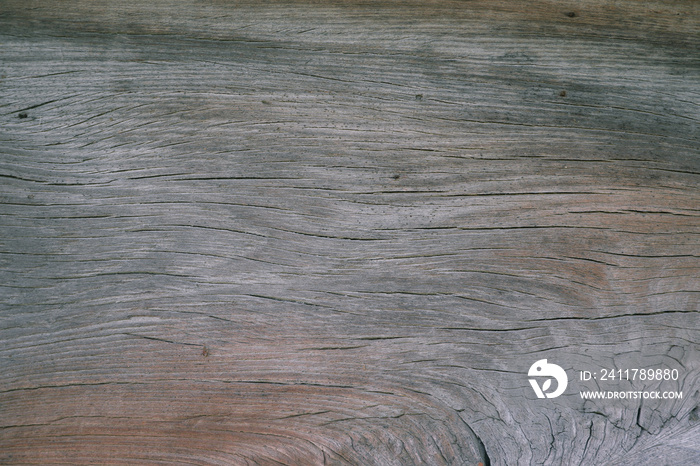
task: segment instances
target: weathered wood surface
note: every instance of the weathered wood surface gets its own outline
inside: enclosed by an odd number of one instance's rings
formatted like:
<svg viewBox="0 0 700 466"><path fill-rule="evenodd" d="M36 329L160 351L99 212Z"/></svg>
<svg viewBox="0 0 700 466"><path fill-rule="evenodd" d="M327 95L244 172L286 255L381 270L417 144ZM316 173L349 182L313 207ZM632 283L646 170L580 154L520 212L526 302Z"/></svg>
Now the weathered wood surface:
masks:
<svg viewBox="0 0 700 466"><path fill-rule="evenodd" d="M700 3L695 1L467 2L297 1L270 3L184 0L62 1L3 0L0 4L0 300L0 462L4 464L464 464L699 465L700 325L698 318L700 262ZM679 381L647 384L599 383L600 388L683 390L683 400L582 400L576 371L600 368L678 368ZM564 367L571 378L566 393L557 399L537 400L526 378L531 363L544 357Z"/></svg>

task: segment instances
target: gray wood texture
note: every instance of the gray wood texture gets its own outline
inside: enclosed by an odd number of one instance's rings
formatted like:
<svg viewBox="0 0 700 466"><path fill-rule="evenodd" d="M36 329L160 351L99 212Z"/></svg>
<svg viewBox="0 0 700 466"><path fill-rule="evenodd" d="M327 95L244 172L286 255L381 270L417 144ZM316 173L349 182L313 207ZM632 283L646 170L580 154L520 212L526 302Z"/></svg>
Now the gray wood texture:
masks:
<svg viewBox="0 0 700 466"><path fill-rule="evenodd" d="M655 465L700 464L700 191L700 3L696 1L336 1L241 2L220 0L89 1L1 0L0 11L0 464L52 464ZM577 370L672 367L680 372L677 382L580 382ZM544 357L567 370L570 388L557 399L538 400L528 382L529 365ZM675 400L581 400L579 389L681 390L684 396Z"/></svg>

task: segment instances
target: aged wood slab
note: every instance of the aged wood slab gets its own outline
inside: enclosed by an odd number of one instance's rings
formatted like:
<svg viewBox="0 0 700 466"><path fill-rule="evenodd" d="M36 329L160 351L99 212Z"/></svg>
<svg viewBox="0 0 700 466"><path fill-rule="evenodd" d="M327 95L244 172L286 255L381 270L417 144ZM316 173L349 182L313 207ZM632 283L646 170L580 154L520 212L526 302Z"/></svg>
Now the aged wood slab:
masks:
<svg viewBox="0 0 700 466"><path fill-rule="evenodd" d="M693 1L334 1L240 2L220 0L68 1L2 0L0 12L0 464L61 464L646 465L700 464L700 3ZM556 399L538 399L528 381L528 368L540 358L560 365L570 378L566 392ZM580 381L579 370L677 369L677 381ZM582 400L579 390L682 390L683 399Z"/></svg>

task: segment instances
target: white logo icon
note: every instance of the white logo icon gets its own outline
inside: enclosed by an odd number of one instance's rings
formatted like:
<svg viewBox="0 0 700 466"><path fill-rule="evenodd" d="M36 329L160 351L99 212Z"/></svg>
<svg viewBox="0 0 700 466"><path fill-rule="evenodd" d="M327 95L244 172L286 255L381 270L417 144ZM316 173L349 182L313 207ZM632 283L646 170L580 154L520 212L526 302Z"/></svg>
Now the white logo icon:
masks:
<svg viewBox="0 0 700 466"><path fill-rule="evenodd" d="M561 395L565 390L568 383L568 379L565 371L559 366L555 364L551 364L547 363L547 359L543 359L534 363L529 369L528 376L543 377L549 377L544 382L541 388L536 379L528 379L538 398L555 398ZM551 386L552 378L556 379L557 383L556 390L550 393L546 393Z"/></svg>

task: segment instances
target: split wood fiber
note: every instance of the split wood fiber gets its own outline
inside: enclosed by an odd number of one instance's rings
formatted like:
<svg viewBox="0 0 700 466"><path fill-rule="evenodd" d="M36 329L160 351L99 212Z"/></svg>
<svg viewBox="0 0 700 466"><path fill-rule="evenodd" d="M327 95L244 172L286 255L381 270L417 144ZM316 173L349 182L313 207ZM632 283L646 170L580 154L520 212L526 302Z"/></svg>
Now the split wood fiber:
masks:
<svg viewBox="0 0 700 466"><path fill-rule="evenodd" d="M4 464L437 465L700 465L700 321L700 3L693 1L327 1L243 2L218 0L88 1L3 0L0 4L0 463ZM601 389L678 390L685 396L675 400L581 400L578 370L668 368L679 370L679 380L644 384L598 383ZM526 376L532 362L545 358L562 366L570 377L567 393L556 399L537 400Z"/></svg>

